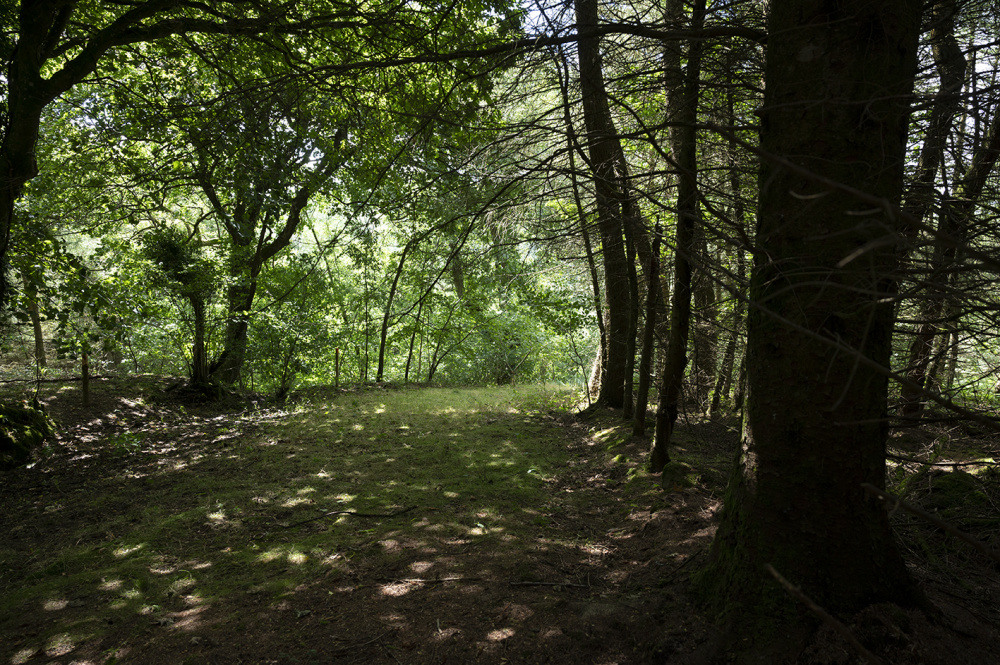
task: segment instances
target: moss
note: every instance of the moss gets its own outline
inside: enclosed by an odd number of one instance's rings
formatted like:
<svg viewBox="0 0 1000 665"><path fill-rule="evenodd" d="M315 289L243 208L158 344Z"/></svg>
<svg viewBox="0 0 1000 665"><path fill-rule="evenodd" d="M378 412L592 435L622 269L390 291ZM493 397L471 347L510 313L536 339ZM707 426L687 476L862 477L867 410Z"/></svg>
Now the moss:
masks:
<svg viewBox="0 0 1000 665"><path fill-rule="evenodd" d="M696 479L699 475L690 465L682 462L675 461L671 461L664 467L661 477L661 487L669 491L675 491L687 488L694 487L696 483Z"/></svg>
<svg viewBox="0 0 1000 665"><path fill-rule="evenodd" d="M701 604L716 621L723 626L726 637L725 649L738 652L742 662L776 662L783 659L774 649L795 651L814 628L815 622L764 569L755 563L764 549L759 536L748 526L747 513L750 507L742 471L742 464L738 462L734 468L724 496L724 512L706 564L692 575L692 591Z"/></svg>
<svg viewBox="0 0 1000 665"><path fill-rule="evenodd" d="M20 406L0 405L0 469L9 469L26 464L30 459L32 451L56 433L54 424L36 400L30 404L24 403Z"/></svg>
<svg viewBox="0 0 1000 665"><path fill-rule="evenodd" d="M931 474L930 491L924 503L927 508L938 511L943 515L947 516L952 514L965 513L970 509L989 507L989 498L983 490L980 482L974 475L959 470L950 472L936 472Z"/></svg>

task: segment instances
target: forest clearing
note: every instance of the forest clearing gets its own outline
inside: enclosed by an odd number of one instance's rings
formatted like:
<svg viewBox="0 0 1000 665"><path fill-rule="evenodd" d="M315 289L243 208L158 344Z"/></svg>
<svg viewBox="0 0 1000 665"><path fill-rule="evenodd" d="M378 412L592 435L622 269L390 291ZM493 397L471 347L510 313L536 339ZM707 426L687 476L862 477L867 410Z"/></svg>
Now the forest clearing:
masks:
<svg viewBox="0 0 1000 665"><path fill-rule="evenodd" d="M80 409L78 384L54 389L41 400L61 424L59 437L30 468L4 472L0 514L0 662L77 664L278 663L701 663L729 661L717 629L691 596L688 580L707 556L737 436L735 423L692 420L679 429L677 456L683 463L665 485L642 467L649 441L632 438L626 423L608 409L580 416L572 390L540 387L316 389L283 405L177 399L167 380L96 381L92 408ZM1000 658L997 566L930 526L899 513L895 519L910 569L941 613L937 620L892 605L872 606L853 618L851 631L886 663L988 663ZM997 543L1000 478L995 466L900 466L894 488L910 482L907 499L937 511L974 535ZM911 432L899 439L895 453L924 458L933 445L941 462L999 454L997 438L941 432ZM826 625L796 658L799 663L854 664L859 656ZM960 468L964 484L946 482Z"/></svg>
<svg viewBox="0 0 1000 665"><path fill-rule="evenodd" d="M219 662L874 664L998 663L1000 348L1000 3L986 0L17 0L0 4L0 606L0 665Z"/></svg>

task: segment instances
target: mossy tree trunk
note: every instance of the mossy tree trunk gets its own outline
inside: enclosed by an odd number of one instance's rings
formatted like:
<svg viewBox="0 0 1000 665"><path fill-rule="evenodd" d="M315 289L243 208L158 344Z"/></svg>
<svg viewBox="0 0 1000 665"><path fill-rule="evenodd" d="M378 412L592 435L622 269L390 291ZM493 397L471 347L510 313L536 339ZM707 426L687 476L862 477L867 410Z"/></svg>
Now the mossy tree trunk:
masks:
<svg viewBox="0 0 1000 665"><path fill-rule="evenodd" d="M203 388L211 384L206 347L206 303L204 298L199 296L192 296L189 298L194 314L194 324L195 332L192 350L192 366L191 377L192 385Z"/></svg>
<svg viewBox="0 0 1000 665"><path fill-rule="evenodd" d="M703 590L735 611L731 616L741 628L787 620L774 607L792 603L762 569L768 563L831 612L851 612L878 601L909 603L919 599L895 544L883 505L864 494L862 482L884 488L888 366L890 361L896 245L901 229L897 211L901 196L910 99L915 73L922 3L912 0L867 1L771 0L764 103L760 111L762 160L757 231L748 323L748 390L741 455L728 489L722 521L701 583Z"/></svg>

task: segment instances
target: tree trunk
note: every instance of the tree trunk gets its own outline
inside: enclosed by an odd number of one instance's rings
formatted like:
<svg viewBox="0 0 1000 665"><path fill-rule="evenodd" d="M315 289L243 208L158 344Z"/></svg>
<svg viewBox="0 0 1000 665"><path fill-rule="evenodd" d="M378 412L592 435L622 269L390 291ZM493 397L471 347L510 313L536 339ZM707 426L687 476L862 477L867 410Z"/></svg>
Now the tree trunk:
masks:
<svg viewBox="0 0 1000 665"><path fill-rule="evenodd" d="M710 409L710 398L719 368L717 355L719 343L718 298L714 284L704 270L693 272L692 296L694 303L692 334L693 372L694 398L700 413L707 413ZM703 231L699 223L697 231L696 250L700 258L699 263L703 266L708 265L708 252Z"/></svg>
<svg viewBox="0 0 1000 665"><path fill-rule="evenodd" d="M734 296L733 319L732 329L713 393L713 399L709 414L714 417L719 414L723 397L729 395L736 361L736 351L742 336L746 312L745 300L741 297L737 297L745 292L747 261L744 247L738 245L735 249L737 268L736 279L732 286ZM729 149L729 183L733 200L733 219L742 228L748 228L746 208L742 195L743 185L735 147L731 145ZM728 123L732 126L736 125L735 101L733 92L730 88L727 92L727 101ZM732 403L733 409L738 409L742 406L741 380L737 380L737 392ZM740 376L742 377L743 362L740 366Z"/></svg>
<svg viewBox="0 0 1000 665"><path fill-rule="evenodd" d="M928 35L936 67L939 73L940 85L933 104L926 132L921 147L916 174L906 196L904 212L918 222L923 220L935 202L935 183L955 116L962 104L961 92L966 80L967 62L955 37L955 17L957 0L937 0L932 9L932 21L933 27ZM913 225L904 222L906 236L911 245L916 239L919 230Z"/></svg>
<svg viewBox="0 0 1000 665"><path fill-rule="evenodd" d="M907 368L907 376L917 387L901 386L901 416L918 417L924 407L922 399L935 340L940 330L948 299L948 283L952 277L958 257L958 243L964 241L968 233L969 220L981 196L988 177L993 171L1000 156L1000 103L993 110L993 116L987 140L975 150L969 167L957 187L955 196L942 202L938 231L953 240L946 245L940 242L934 246L928 272L940 283L939 293L928 293L918 318L921 322L910 344Z"/></svg>
<svg viewBox="0 0 1000 665"><path fill-rule="evenodd" d="M192 354L192 385L200 387L210 385L209 366L207 356L205 339L206 325L206 305L204 300L193 296L190 300L194 314L195 333Z"/></svg>
<svg viewBox="0 0 1000 665"><path fill-rule="evenodd" d="M623 420L633 420L635 405L634 384L636 346L639 315L639 294L638 277L636 268L638 224L631 224L631 215L626 214L625 231L629 294L628 321L628 329L626 339L626 352L625 357L626 365L624 374L622 416ZM619 174L624 184L626 175Z"/></svg>
<svg viewBox="0 0 1000 665"><path fill-rule="evenodd" d="M243 274L242 266L234 266L233 274L234 283L229 287L227 295L227 319L223 350L210 368L211 377L229 385L238 385L242 378L242 370L246 357L250 316L257 288L259 270L251 266L249 275Z"/></svg>
<svg viewBox="0 0 1000 665"><path fill-rule="evenodd" d="M407 255L416 242L412 239L406 245L401 253L386 300L381 328L376 377L376 383L381 382L383 378L386 346L393 302L404 267ZM407 365L407 375L408 373L409 359ZM412 354L412 339L410 346Z"/></svg>
<svg viewBox="0 0 1000 665"><path fill-rule="evenodd" d="M907 195L904 212L918 222L923 222L936 199L935 183L954 118L962 103L961 91L966 81L967 62L955 37L955 24L956 0L941 0L933 6L934 26L929 35L935 62L940 78L940 87L933 106L920 154L916 175ZM918 417L923 408L922 392L926 379L927 367L937 324L934 319L941 315L943 304L938 296L931 295L920 309L918 328L910 344L906 369L907 377L914 385L901 385L899 414L906 417ZM907 224L906 235L910 246L915 242L919 234L915 224ZM932 267L940 264L946 250L939 245L933 250ZM948 216L944 214L939 217L939 230L948 232Z"/></svg>
<svg viewBox="0 0 1000 665"><path fill-rule="evenodd" d="M714 418L720 414L724 395L728 395L732 382L732 377L735 366L736 352L739 341L742 335L742 326L745 315L745 307L742 299L736 299L732 314L732 325L726 347L720 365L716 382L713 391L712 401L709 411L710 416ZM745 266L746 262L741 248L736 248L738 272L735 282L731 287L736 294L742 290L746 271Z"/></svg>
<svg viewBox="0 0 1000 665"><path fill-rule="evenodd" d="M900 223L891 210L901 202L910 97L914 81L922 4L913 0L847 0L835 4L820 0L771 0L764 100L760 112L763 159L748 331L748 395L741 452L730 483L709 564L700 577L700 589L730 610L735 634L772 626L777 641L804 615L762 568L768 563L830 613L849 613L875 602L915 603L921 599L897 550L883 505L865 494L862 483L884 488L888 378L893 322L892 298ZM874 202L886 202L873 213ZM849 192L865 192L861 200Z"/></svg>
<svg viewBox="0 0 1000 665"><path fill-rule="evenodd" d="M599 401L613 408L623 408L625 400L625 387L629 349L634 349L635 330L630 328L630 292L628 263L625 248L621 203L623 199L616 167L619 162L616 151L621 149L612 121L603 75L603 66L598 36L578 39L581 93L591 170L593 174L597 214L605 271L605 293L608 312L605 374ZM578 27L582 31L598 27L598 0L575 0ZM634 343L629 344L630 333Z"/></svg>
<svg viewBox="0 0 1000 665"><path fill-rule="evenodd" d="M22 278L24 291L27 301L28 309L28 314L32 325L34 344L34 356L36 364L41 368L45 368L47 363L43 332L39 307L38 302L38 295L37 288L27 274L22 274Z"/></svg>
<svg viewBox="0 0 1000 665"><path fill-rule="evenodd" d="M665 67L668 89L668 118L679 125L671 128L671 148L676 158L678 171L677 220L674 278L670 316L670 333L659 393L654 442L650 460L650 470L660 472L670 460L668 448L678 413L678 405L686 366L691 307L692 259L695 250L696 230L700 213L697 186L697 132L696 127L702 45L701 40L691 40L688 47L686 72L680 77L680 54L674 48ZM691 21L691 30L698 31L703 26L706 0L696 0ZM684 11L682 0L671 0L668 10L670 22L681 23Z"/></svg>
<svg viewBox="0 0 1000 665"><path fill-rule="evenodd" d="M19 199L26 183L37 175L38 169L35 157L35 146L37 142L42 111L48 100L38 97L30 92L36 80L40 78L37 71L39 64L29 54L33 47L37 51L41 45L31 43L31 37L42 40L42 35L23 36L17 52L17 60L5 74L9 77L7 84L7 95L6 122L3 128L3 139L0 145L0 311L6 309L10 288L8 281L9 249L15 202ZM22 33L26 30L22 24Z"/></svg>
<svg viewBox="0 0 1000 665"><path fill-rule="evenodd" d="M657 313L658 304L661 299L659 284L660 242L661 238L659 222L654 230L654 239L648 256L643 263L643 269L646 279L646 309L638 376L639 378L636 396L635 412L633 416L633 437L643 437L646 433L646 417L649 387L651 380L656 327L658 318Z"/></svg>
<svg viewBox="0 0 1000 665"><path fill-rule="evenodd" d="M404 384L408 384L411 366L413 357L415 341L417 334L422 328L421 317L423 305L423 300L418 305L414 321L414 327L410 337L408 352L404 373ZM419 367L417 373L419 377Z"/></svg>

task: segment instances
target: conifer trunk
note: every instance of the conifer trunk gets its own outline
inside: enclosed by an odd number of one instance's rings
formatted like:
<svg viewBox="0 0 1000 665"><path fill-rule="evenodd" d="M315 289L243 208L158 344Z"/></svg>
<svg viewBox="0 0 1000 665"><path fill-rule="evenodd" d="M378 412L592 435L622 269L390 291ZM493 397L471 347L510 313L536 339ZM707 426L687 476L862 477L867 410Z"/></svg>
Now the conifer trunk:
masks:
<svg viewBox="0 0 1000 665"><path fill-rule="evenodd" d="M894 542L884 505L865 494L862 483L884 488L887 426L887 373L891 352L896 246L903 229L897 213L901 198L910 100L915 75L922 3L912 0L867 1L771 0L764 101L760 112L763 157L748 331L748 392L741 454L731 480L709 565L701 578L702 589L740 609L731 617L781 625L802 615L762 568L768 563L830 613L852 612L874 602L914 603L920 599ZM767 606L767 617L752 613Z"/></svg>

